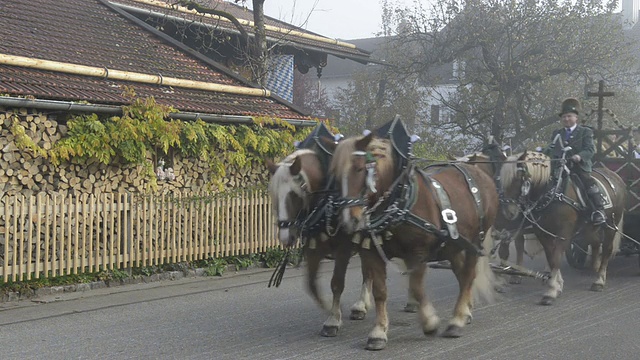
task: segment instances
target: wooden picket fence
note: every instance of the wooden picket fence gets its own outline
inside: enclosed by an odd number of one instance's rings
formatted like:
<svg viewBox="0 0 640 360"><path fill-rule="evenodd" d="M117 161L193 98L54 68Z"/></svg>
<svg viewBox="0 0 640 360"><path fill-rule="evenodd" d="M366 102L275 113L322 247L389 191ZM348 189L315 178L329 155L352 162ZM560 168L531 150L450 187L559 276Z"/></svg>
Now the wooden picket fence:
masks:
<svg viewBox="0 0 640 360"><path fill-rule="evenodd" d="M5 196L0 202L0 254L0 274L4 282L26 280L105 270L134 268L262 252L271 247L278 246L276 227L269 198L263 191L245 190L229 194L212 195L188 193L152 196L117 193L107 193L97 196L84 194L79 196L51 195L42 193L34 196Z"/></svg>

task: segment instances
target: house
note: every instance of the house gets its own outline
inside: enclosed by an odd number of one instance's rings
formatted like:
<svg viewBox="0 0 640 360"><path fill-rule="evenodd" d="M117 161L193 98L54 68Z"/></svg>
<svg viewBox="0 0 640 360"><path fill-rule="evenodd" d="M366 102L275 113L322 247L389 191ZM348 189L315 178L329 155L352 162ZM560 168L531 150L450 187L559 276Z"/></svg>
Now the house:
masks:
<svg viewBox="0 0 640 360"><path fill-rule="evenodd" d="M352 80L353 75L359 72L372 72L379 71L385 64L385 46L394 41L394 37L373 37L375 38L353 39L348 41L358 47L371 52L372 61L368 64L363 64L336 58L331 58L323 72L323 76L317 80L320 85L327 93L331 101L335 103L336 96L340 89L346 89ZM451 63L436 67L430 73L428 79L424 79L425 83L429 83L429 94L425 100L429 107L428 112L428 118L438 122L443 116L447 116L448 112L446 108L442 103L442 98L446 99L456 89L458 72L458 63Z"/></svg>
<svg viewBox="0 0 640 360"><path fill-rule="evenodd" d="M28 122L27 131L40 134L39 145L49 146L66 131L64 121L69 114L95 113L116 115L122 112L122 107L131 101L122 94L126 87L132 87L140 98L153 97L158 104L170 106L180 111L169 116L183 120L201 119L208 122L231 124L252 124L256 117L278 118L295 125L313 126L312 117L270 90L259 87L211 57L198 52L136 17L132 4L157 7L158 1L138 1L122 0L117 3L104 0L35 0L31 1L7 0L0 3L0 12L3 22L0 32L0 121L3 126L0 147L5 155L1 158L0 193L70 190L94 192L107 192L125 189L132 191L141 190L141 175L134 169L117 169L111 165L93 164L87 167L69 165L62 175L46 165L46 161L34 160L37 164L25 169L30 161L10 143L12 119ZM177 163L175 169L179 187L198 188L208 181L202 173L186 174L187 165L179 169ZM306 39L309 49L303 54L311 54L316 40ZM367 53L361 52L360 56L365 60ZM235 181L240 187L244 181ZM114 175L116 180L107 180ZM117 183L124 178L127 182Z"/></svg>
<svg viewBox="0 0 640 360"><path fill-rule="evenodd" d="M173 38L248 78L254 77L248 61L247 45L254 37L254 16L252 11L233 2L218 0L199 0L200 7L178 5L170 1L144 0L117 0L110 3L136 17ZM266 87L291 102L293 94L292 87L294 69L300 73L305 74L313 68L318 77L322 76L323 69L328 63L328 55L354 62L365 64L371 61L369 52L359 48L353 44L325 37L265 15L265 28L267 45L270 49L270 61ZM203 13L196 10L209 12Z"/></svg>
<svg viewBox="0 0 640 360"><path fill-rule="evenodd" d="M428 122L436 124L451 113L445 103L450 96L457 91L457 77L464 68L464 64L453 62L433 68L423 80L429 94L425 100L429 107L426 113ZM377 63L371 63L367 65L331 58L323 72L323 76L317 80L319 86L325 89L331 100L335 102L336 95L339 89L346 89L356 73L361 71L374 72L384 66ZM640 38L640 25L638 25L638 19L640 15L640 0L622 0L620 18L624 21L628 36L635 38ZM384 48L387 43L395 41L393 37L377 37L373 38L344 40L372 53L371 58L384 62Z"/></svg>

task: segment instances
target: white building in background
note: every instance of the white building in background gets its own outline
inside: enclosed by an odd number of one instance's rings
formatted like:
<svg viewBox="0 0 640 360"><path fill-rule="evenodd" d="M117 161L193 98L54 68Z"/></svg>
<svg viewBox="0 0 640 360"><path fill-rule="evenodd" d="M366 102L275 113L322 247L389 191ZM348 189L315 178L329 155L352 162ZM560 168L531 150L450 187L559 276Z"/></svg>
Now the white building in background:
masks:
<svg viewBox="0 0 640 360"><path fill-rule="evenodd" d="M622 15L627 26L629 28L633 27L637 22L640 14L640 0L622 0Z"/></svg>
<svg viewBox="0 0 640 360"><path fill-rule="evenodd" d="M426 100L429 106L427 122L432 123L440 121L444 116L448 116L448 111L441 100L446 99L456 92L457 83L456 79L463 68L460 63L454 62L435 69L429 76L429 90L432 95ZM330 60L322 72L322 76L317 80L319 86L325 90L331 101L335 100L338 90L347 88L353 77L357 72L367 70L374 71L382 65L371 63L367 65L333 56L330 55ZM638 21L640 17L640 0L622 0L622 8L620 13L630 34L640 36L640 25ZM363 38L344 41L354 44L358 48L372 53L372 59L384 60L381 56L380 48L390 39L386 37Z"/></svg>
<svg viewBox="0 0 640 360"><path fill-rule="evenodd" d="M372 63L366 65L356 62L336 57L331 57L327 65L323 70L322 75L318 80L320 87L324 89L328 96L330 101L334 102L340 89L346 89L356 73L363 71L378 71L383 65ZM446 116L447 112L441 101L441 96L447 98L456 90L457 82L455 79L461 69L458 63L454 63L436 68L430 75L428 93L432 94L426 100L429 107L427 111L427 122L438 122L442 116ZM372 53L371 58L375 61L379 60L384 61L381 49L391 38L385 37L370 38L347 40L347 42L354 44L358 48Z"/></svg>

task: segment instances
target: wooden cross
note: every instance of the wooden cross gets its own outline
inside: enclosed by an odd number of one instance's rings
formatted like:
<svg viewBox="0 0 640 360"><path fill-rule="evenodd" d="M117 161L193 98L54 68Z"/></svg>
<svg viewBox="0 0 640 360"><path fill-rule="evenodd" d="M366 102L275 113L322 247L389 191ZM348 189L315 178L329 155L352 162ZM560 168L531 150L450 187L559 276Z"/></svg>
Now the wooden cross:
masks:
<svg viewBox="0 0 640 360"><path fill-rule="evenodd" d="M616 94L613 92L604 92L604 80L599 80L598 92L587 92L587 97L598 97L598 117L597 121L598 121L597 129L602 131L602 124L604 112L603 113L604 105L604 97L614 96Z"/></svg>

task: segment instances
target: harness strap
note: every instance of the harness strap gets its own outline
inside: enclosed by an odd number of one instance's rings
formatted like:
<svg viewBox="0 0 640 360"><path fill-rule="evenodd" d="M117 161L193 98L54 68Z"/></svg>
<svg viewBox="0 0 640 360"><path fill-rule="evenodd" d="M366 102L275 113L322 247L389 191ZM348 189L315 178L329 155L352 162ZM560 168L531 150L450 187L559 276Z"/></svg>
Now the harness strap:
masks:
<svg viewBox="0 0 640 360"><path fill-rule="evenodd" d="M482 199L480 194L479 189L475 180L469 173L465 168L457 164L452 165L459 170L463 174L468 186L471 193L475 201L479 219L481 226L481 228L484 223L484 215L485 217L484 209L482 205Z"/></svg>

